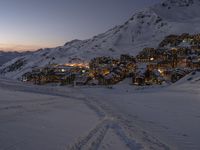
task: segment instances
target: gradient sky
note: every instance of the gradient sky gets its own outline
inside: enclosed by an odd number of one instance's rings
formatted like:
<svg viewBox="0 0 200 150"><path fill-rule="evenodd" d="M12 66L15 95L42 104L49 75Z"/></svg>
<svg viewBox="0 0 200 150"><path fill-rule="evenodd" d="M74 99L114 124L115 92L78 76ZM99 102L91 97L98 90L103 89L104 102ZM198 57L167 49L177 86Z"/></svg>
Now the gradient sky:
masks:
<svg viewBox="0 0 200 150"><path fill-rule="evenodd" d="M31 50L46 47L51 47L63 45L64 43L73 39L85 39L90 38L95 35L103 32L113 27L113 26L121 24L134 14L134 12L151 5L160 1L161 0L0 0L0 50Z"/></svg>

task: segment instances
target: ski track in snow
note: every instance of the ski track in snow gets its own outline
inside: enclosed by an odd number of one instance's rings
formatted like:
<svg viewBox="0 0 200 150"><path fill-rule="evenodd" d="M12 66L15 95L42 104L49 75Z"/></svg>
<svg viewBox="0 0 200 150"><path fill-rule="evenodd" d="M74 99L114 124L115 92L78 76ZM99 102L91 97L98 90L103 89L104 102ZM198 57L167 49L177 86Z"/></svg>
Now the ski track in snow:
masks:
<svg viewBox="0 0 200 150"><path fill-rule="evenodd" d="M106 104L101 101L95 100L97 99L87 98L90 99L90 103L92 100L94 106L99 109L95 109L97 110L104 113L106 119L109 118L109 122L107 122L107 124L109 123L109 127L113 129L114 129L115 132L126 145L129 149L133 150L146 149L152 149L167 150L171 148L166 145L154 137L150 136L147 132L144 131L138 127L132 125L134 124L128 116L125 116L124 118L124 114L120 114L120 112L116 113L116 112L112 110L112 106L110 106ZM145 141L145 145L140 144L142 143L144 144L144 143ZM135 141L138 140L138 143ZM137 136L135 135L138 134Z"/></svg>

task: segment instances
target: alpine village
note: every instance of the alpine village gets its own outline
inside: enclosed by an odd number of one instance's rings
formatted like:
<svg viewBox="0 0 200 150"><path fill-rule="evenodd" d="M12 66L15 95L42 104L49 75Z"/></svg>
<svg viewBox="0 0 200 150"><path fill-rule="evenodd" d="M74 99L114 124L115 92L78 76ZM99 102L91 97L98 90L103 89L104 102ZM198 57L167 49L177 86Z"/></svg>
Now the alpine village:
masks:
<svg viewBox="0 0 200 150"><path fill-rule="evenodd" d="M29 82L35 84L44 85L42 84L56 83L60 85L72 85L76 86L85 85L112 85L117 83L127 78L132 78L132 84L140 86L149 85L154 85L168 83L172 83L176 82L183 77L188 74L192 72L200 69L200 34L192 35L185 33L181 35L170 35L165 38L158 46L158 48L145 48L135 57L128 54L122 54L120 58L104 57L99 57L93 58L90 62L84 63L79 62L73 63L72 62L65 64L49 64L48 66L41 68L35 68L30 72L24 74L21 80L24 82Z"/></svg>

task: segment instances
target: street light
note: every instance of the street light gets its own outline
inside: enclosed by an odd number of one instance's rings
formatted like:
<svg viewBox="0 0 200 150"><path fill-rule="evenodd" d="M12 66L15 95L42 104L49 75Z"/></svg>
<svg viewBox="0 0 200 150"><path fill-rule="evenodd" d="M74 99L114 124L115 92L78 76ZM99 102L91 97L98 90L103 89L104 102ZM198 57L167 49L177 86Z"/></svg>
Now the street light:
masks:
<svg viewBox="0 0 200 150"><path fill-rule="evenodd" d="M153 59L155 58L150 58L151 61L155 60Z"/></svg>

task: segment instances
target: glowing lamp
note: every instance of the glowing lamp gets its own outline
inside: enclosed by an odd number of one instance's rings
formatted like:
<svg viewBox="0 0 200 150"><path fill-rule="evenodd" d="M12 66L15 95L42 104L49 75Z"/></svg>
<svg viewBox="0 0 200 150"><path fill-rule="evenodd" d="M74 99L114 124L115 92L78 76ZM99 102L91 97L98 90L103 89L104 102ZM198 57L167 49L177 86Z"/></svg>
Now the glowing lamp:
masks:
<svg viewBox="0 0 200 150"><path fill-rule="evenodd" d="M153 59L155 58L150 58L151 61L155 60Z"/></svg>

